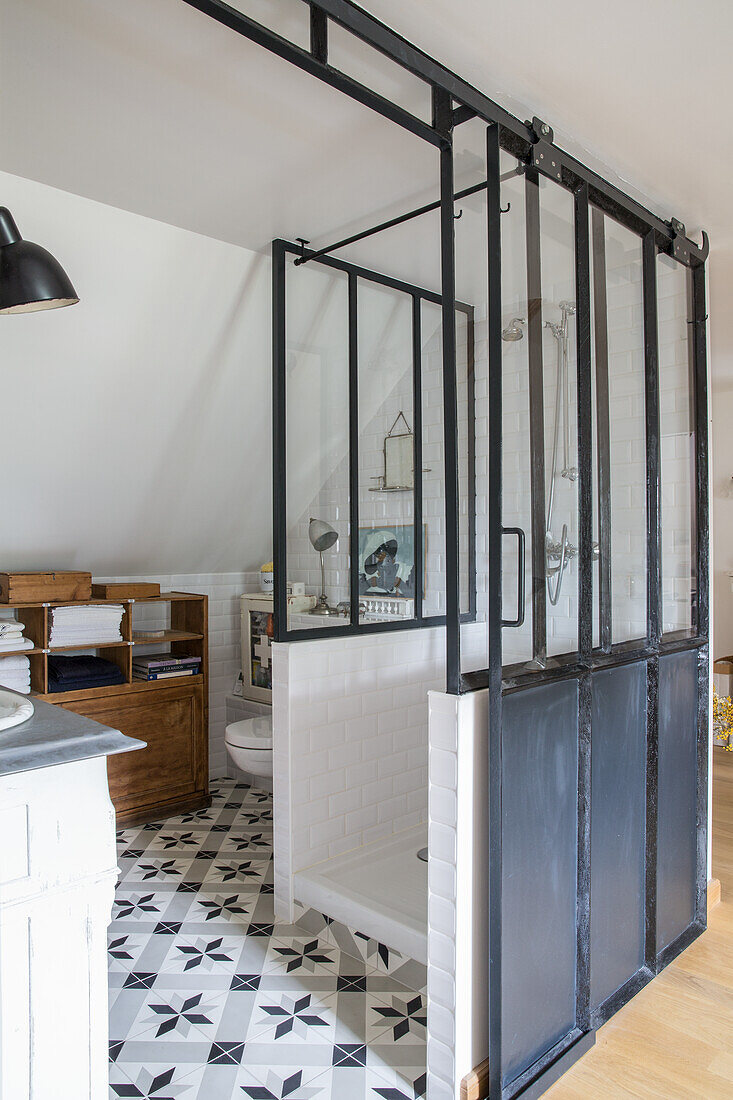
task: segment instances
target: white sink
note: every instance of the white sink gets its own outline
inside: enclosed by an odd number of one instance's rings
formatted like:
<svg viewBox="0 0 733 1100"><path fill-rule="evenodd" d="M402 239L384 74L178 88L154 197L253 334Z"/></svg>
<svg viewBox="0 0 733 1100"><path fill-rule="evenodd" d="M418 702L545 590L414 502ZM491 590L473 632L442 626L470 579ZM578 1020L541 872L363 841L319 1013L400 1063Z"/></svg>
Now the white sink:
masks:
<svg viewBox="0 0 733 1100"><path fill-rule="evenodd" d="M24 695L0 687L0 730L11 728L24 722L31 718L34 712L34 703Z"/></svg>

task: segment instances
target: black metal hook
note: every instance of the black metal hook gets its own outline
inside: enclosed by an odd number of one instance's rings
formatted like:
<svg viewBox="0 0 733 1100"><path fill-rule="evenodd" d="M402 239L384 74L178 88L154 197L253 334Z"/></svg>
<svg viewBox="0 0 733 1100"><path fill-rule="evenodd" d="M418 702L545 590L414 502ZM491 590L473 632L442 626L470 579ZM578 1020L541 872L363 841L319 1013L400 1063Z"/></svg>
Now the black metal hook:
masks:
<svg viewBox="0 0 733 1100"><path fill-rule="evenodd" d="M504 208L500 206L500 213L504 214L509 212L511 208L511 202L508 202L506 208Z"/></svg>
<svg viewBox="0 0 733 1100"><path fill-rule="evenodd" d="M460 209L458 213L456 215L454 212L454 220L458 220L462 217L463 213L463 209Z"/></svg>
<svg viewBox="0 0 733 1100"><path fill-rule="evenodd" d="M298 266L307 260L306 253L306 246L310 244L310 240L298 237L296 241L300 246L300 253L299 257L295 259L294 264Z"/></svg>

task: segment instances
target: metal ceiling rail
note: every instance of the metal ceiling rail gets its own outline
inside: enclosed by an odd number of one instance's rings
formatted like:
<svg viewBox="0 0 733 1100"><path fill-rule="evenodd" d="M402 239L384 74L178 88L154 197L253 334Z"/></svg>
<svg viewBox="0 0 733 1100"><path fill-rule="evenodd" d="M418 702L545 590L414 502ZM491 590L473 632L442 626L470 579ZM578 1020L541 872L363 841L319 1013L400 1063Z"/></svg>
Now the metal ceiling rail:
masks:
<svg viewBox="0 0 733 1100"><path fill-rule="evenodd" d="M425 140L438 147L445 142L447 135L350 77L327 64L323 59L326 55L325 40L321 31L311 34L311 52L303 49L248 17L220 0L182 0L187 4L232 30L293 64ZM319 24L314 20L311 24L312 33Z"/></svg>
<svg viewBox="0 0 733 1100"><path fill-rule="evenodd" d="M706 233L700 246L687 237L684 225L675 218L665 221L553 143L553 130L539 119L524 122L349 0L301 0L310 7L310 51L298 46L220 0L182 0L190 6L314 76L437 147L450 141L452 127L477 115L489 123L498 123L500 146L574 190L587 183L590 202L641 235L652 229L657 246L689 267L704 263L710 250ZM434 89L445 93L456 103L449 123L434 118L432 125L328 64L328 21L331 20ZM554 161L553 170L547 171L549 162Z"/></svg>

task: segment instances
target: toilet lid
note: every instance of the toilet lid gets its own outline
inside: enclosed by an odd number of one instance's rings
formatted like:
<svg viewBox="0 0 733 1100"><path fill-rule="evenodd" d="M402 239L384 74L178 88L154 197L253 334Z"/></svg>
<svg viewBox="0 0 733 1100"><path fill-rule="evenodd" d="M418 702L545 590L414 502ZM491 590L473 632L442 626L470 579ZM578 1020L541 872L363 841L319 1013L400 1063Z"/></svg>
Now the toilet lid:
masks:
<svg viewBox="0 0 733 1100"><path fill-rule="evenodd" d="M263 750L272 749L272 719L269 715L233 722L226 727L225 742L237 747Z"/></svg>

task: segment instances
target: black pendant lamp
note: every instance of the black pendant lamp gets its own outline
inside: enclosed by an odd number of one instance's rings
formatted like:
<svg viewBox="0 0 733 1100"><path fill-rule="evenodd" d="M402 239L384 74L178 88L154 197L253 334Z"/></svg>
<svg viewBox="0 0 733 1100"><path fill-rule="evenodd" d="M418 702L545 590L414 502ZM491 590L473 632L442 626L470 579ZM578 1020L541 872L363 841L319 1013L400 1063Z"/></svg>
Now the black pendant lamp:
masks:
<svg viewBox="0 0 733 1100"><path fill-rule="evenodd" d="M77 303L79 298L65 271L54 257L44 248L22 238L12 216L7 208L0 206L0 314L22 313L55 308Z"/></svg>

